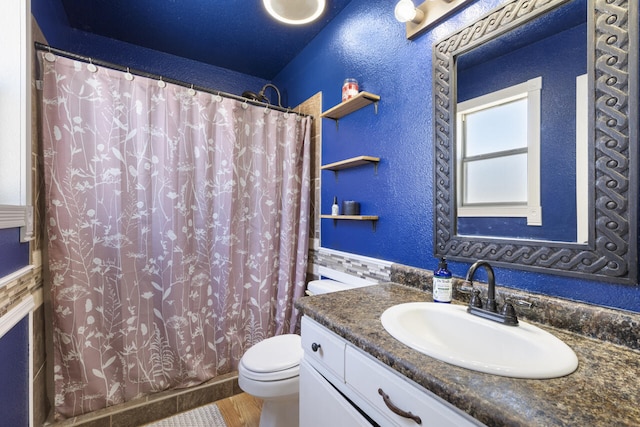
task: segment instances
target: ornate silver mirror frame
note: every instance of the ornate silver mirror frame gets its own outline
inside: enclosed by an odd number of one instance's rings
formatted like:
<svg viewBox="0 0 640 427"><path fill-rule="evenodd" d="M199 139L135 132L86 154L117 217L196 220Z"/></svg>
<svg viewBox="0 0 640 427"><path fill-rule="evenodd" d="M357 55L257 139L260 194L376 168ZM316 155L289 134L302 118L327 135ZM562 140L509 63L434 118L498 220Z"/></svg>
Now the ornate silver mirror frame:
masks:
<svg viewBox="0 0 640 427"><path fill-rule="evenodd" d="M435 44L433 51L433 88L435 149L434 196L435 200L434 241L434 256L464 261L486 260L500 266L616 283L637 284L638 168L638 8L637 0L588 0L588 32L589 36L587 65L589 85L589 237L588 244L462 236L457 234L455 176L456 143L455 130L456 77L455 62L457 56L537 17L570 0L513 0L444 40Z"/></svg>

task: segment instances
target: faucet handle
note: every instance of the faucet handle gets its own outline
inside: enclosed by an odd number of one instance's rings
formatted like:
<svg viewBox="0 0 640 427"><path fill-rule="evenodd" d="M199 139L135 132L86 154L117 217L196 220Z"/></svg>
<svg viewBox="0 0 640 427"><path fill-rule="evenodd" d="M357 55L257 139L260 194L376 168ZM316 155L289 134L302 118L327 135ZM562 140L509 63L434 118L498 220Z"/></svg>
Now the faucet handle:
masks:
<svg viewBox="0 0 640 427"><path fill-rule="evenodd" d="M470 281L464 280L461 284L457 289L458 292L465 294L471 294L474 290L473 284Z"/></svg>
<svg viewBox="0 0 640 427"><path fill-rule="evenodd" d="M518 323L517 315L515 310L512 304L507 302L503 306L501 315L504 317L505 321L504 323L510 325L517 325Z"/></svg>
<svg viewBox="0 0 640 427"><path fill-rule="evenodd" d="M531 310L534 306L533 302L525 301L525 300L509 298L504 298L505 303L508 303L525 311Z"/></svg>
<svg viewBox="0 0 640 427"><path fill-rule="evenodd" d="M470 307L480 308L484 307L483 306L482 300L480 296L480 291L477 289L473 289L471 298L469 304Z"/></svg>

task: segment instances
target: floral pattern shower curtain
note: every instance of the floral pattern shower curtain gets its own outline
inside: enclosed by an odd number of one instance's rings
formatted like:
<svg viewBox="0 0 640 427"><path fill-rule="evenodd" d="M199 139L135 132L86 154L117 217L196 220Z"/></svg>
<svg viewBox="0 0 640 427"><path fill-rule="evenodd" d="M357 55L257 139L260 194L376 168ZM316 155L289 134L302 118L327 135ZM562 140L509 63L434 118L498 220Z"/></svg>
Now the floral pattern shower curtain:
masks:
<svg viewBox="0 0 640 427"><path fill-rule="evenodd" d="M188 387L235 369L245 349L269 336L295 331L298 316L293 304L304 290L308 243L310 118L280 112L158 81L112 70L57 56L54 61L41 60L43 72L43 127L47 225L53 320L55 406L57 419L74 416L166 389Z"/></svg>

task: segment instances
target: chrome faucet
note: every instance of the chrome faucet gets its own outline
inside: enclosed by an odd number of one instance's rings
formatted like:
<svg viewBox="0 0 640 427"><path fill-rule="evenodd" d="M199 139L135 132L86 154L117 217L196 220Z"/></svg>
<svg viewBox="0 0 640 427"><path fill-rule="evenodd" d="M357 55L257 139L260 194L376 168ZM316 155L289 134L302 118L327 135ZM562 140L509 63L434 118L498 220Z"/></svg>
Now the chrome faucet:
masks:
<svg viewBox="0 0 640 427"><path fill-rule="evenodd" d="M504 302L501 313L498 313L495 297L495 275L491 266L487 261L479 260L472 265L467 272L466 281L473 285L472 281L475 273L478 267L482 267L486 270L488 278L488 294L486 306L484 308L480 294L479 289L473 289L471 299L467 311L472 314L507 325L514 326L518 326L518 319L512 304Z"/></svg>

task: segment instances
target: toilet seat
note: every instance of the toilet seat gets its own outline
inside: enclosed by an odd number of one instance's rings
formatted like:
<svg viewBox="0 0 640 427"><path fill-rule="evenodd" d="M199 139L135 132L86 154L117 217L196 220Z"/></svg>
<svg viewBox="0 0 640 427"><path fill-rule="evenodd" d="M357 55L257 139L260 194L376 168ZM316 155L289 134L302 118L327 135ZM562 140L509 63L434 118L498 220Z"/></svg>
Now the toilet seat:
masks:
<svg viewBox="0 0 640 427"><path fill-rule="evenodd" d="M269 338L264 340L248 349L241 359L239 367L239 374L244 376L248 379L259 381L277 381L295 377L299 375L299 366L303 353L300 336L295 334L287 334Z"/></svg>
<svg viewBox="0 0 640 427"><path fill-rule="evenodd" d="M263 373L258 373L250 370L241 362L239 370L239 374L249 380L261 382L266 382L281 381L299 376L299 365L285 370Z"/></svg>

